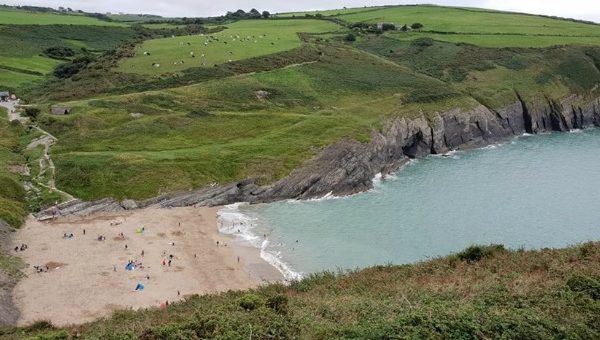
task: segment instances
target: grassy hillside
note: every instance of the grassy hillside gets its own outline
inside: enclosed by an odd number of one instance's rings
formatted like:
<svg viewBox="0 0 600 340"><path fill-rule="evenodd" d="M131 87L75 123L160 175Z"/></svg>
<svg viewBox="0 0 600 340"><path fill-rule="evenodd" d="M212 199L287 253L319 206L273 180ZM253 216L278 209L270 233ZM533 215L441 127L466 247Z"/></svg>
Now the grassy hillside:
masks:
<svg viewBox="0 0 600 340"><path fill-rule="evenodd" d="M377 128L383 115L393 112L401 98L419 100L426 92L448 97L458 95L445 89L442 82L354 50L323 48L323 55L319 62L252 75L211 81L192 86L70 103L76 113L67 117L43 117L41 123L63 141L54 150L55 163L60 169L58 183L80 197L93 198L108 196L144 198L153 196L163 191L188 189L214 183L225 183L239 178L254 177L265 183L281 178L326 145L346 136L368 141L371 129ZM264 98L257 97L258 90L270 93ZM129 113L143 113L143 118L132 118Z"/></svg>
<svg viewBox="0 0 600 340"><path fill-rule="evenodd" d="M28 11L4 7L0 7L0 25L86 25L101 26L122 27L127 26L122 23L105 21L90 17L85 16L82 14L63 14Z"/></svg>
<svg viewBox="0 0 600 340"><path fill-rule="evenodd" d="M353 8L341 10L319 11L303 13L289 13L281 14L282 17L314 15L330 16L349 24L386 22L393 23L398 27L415 23L423 24L422 33L415 33L409 34L401 32L393 33L401 39L412 39L420 37L431 37L437 40L459 43L466 43L488 47L543 47L568 44L595 45L600 44L600 25L561 19L536 16L532 15L478 9L420 5L413 5L364 8Z"/></svg>
<svg viewBox="0 0 600 340"><path fill-rule="evenodd" d="M8 87L15 90L24 84L41 80L59 64L67 62L73 57L67 57L63 59L52 58L44 54L45 49L55 47L66 47L71 49L77 54L81 54L83 48L88 53L98 53L115 48L120 44L136 36L136 32L130 28L110 27L87 25L47 25L43 26L35 25L0 25L0 41L3 47L0 51L0 68L3 72L0 76L0 88Z"/></svg>
<svg viewBox="0 0 600 340"><path fill-rule="evenodd" d="M74 108L74 114L66 117L41 117L42 125L62 140L54 150L54 157L58 170L58 182L61 187L79 197L93 199L111 196L118 198L147 198L166 191L186 190L214 183L224 183L249 177L258 179L260 183L269 183L281 178L328 145L346 137L368 142L371 130L378 128L383 120L390 117L413 117L421 112L427 115L454 108L470 109L480 102L492 108L500 108L515 101L515 89L527 100L536 101L542 94L552 98L561 98L573 93L587 94L596 87L600 74L590 57L600 60L600 50L578 48L537 50L496 50L438 42L423 46L383 36L374 36L351 43L314 43L321 56L316 62L254 74L206 81L195 85L66 103ZM142 118L133 118L129 113L142 113ZM269 94L260 98L259 91L265 91Z"/></svg>
<svg viewBox="0 0 600 340"><path fill-rule="evenodd" d="M174 37L148 40L136 48L134 57L125 59L119 64L119 71L155 75L181 71L193 67L211 67L223 63L257 57L293 49L300 46L302 42L298 36L299 32L313 33L337 31L341 28L337 25L326 21L311 20L266 21L258 20L252 21L241 21L226 25L226 29L220 32L208 35ZM154 66L159 63L159 67Z"/></svg>
<svg viewBox="0 0 600 340"><path fill-rule="evenodd" d="M295 338L318 339L347 338L508 338L537 339L560 338L600 338L600 243L590 243L562 250L508 251L499 246L472 247L456 255L413 265L397 266L381 266L345 274L322 273L313 275L289 286L271 285L247 292L230 292L218 295L189 297L186 302L170 305L166 310L155 308L140 312L125 311L117 313L111 318L76 327L55 329L43 321L27 328L0 329L0 335L7 339L17 337L43 337L64 338L69 337L115 339L119 338L170 339L220 338L227 339L258 338Z"/></svg>
<svg viewBox="0 0 600 340"><path fill-rule="evenodd" d="M192 24L178 29L162 24L158 34L143 32L135 38L147 39L133 47L134 30L129 28L86 26L7 26L0 29L0 38L13 48L0 52L0 65L5 65L7 79L24 67L26 79L49 71L58 61L38 55L47 47L64 46L97 51L98 58L71 77L62 80L46 76L43 85L25 87L27 96L41 103L43 108L58 103L73 107L73 114L65 117L41 115L40 124L61 139L53 151L60 187L80 198L93 199L106 197L142 199L167 191L185 190L252 177L264 184L280 179L332 143L348 137L364 141L390 117L412 117L421 113L428 117L437 112L454 108L469 109L481 103L495 110L516 101L515 91L530 102L577 94L587 97L598 96L600 47L579 45L600 43L600 25L511 13L431 6L399 6L382 8L346 9L330 18L241 20L211 27L212 33ZM377 32L354 23L388 21L398 24L420 22L425 25L421 32ZM175 32L192 28L195 33L172 37ZM17 87L26 80L13 80Z"/></svg>
<svg viewBox="0 0 600 340"><path fill-rule="evenodd" d="M25 192L21 185L19 175L14 172L13 166L21 164L25 161L20 154L21 147L19 139L19 135L23 133L22 128L18 125L9 123L6 118L6 112L4 108L0 108L0 218L13 227L17 227L21 225L26 214Z"/></svg>

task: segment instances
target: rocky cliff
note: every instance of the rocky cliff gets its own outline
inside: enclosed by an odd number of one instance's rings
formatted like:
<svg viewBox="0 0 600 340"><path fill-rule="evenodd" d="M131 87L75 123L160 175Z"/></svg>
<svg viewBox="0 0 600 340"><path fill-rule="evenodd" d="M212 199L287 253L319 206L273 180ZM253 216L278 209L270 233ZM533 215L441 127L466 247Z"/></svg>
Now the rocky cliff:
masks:
<svg viewBox="0 0 600 340"><path fill-rule="evenodd" d="M494 110L482 105L469 110L457 109L432 115L427 118L423 116L413 119L399 118L388 121L382 130L374 132L369 144L346 139L324 149L320 155L292 172L289 176L271 185L259 186L251 179L217 187L205 188L195 191L165 195L139 202L128 200L120 203L110 199L93 202L76 201L59 207L61 214L86 214L97 211L109 211L150 207L211 206L242 202L258 203L287 199L305 199L323 196L329 193L336 195L347 195L371 189L374 175L379 173L388 174L410 159L433 154L442 154L451 150L478 147L501 142L524 133L537 133L594 127L600 127L600 97L590 101L574 95L557 101L546 98L534 103L526 103L517 93L515 102L499 110ZM47 211L39 213L38 217L49 216Z"/></svg>

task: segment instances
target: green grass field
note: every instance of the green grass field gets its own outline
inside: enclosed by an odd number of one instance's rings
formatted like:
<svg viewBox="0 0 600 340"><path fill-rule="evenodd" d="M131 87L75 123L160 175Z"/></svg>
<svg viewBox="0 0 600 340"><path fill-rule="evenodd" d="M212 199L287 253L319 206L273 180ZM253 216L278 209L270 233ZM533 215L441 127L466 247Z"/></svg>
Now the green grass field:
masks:
<svg viewBox="0 0 600 340"><path fill-rule="evenodd" d="M109 22L100 20L95 18L87 17L83 15L69 14L46 13L4 8L0 7L0 25L86 25L103 26L122 27L126 26L125 24L116 22Z"/></svg>
<svg viewBox="0 0 600 340"><path fill-rule="evenodd" d="M289 13L281 14L282 17L297 16L303 16L307 13L313 15L320 14L326 16L332 16L350 23L366 22L367 23L390 22L399 27L405 24L409 26L413 23L418 22L424 25L423 31L435 31L435 33L398 33L393 35L399 39L409 39L426 36L437 40L455 43L467 43L487 47L531 47L535 48L559 45L600 45L600 25L590 24L537 16L478 9L435 6L390 6L388 7L358 8L300 13Z"/></svg>
<svg viewBox="0 0 600 340"><path fill-rule="evenodd" d="M540 48L553 46L568 45L595 46L600 45L600 37L579 36L539 36L500 34L450 34L420 33L415 32L411 33L405 33L400 32L391 34L391 37L401 40L413 40L419 38L428 37L440 41L444 41L454 43L466 43L484 47L501 48L513 47L528 48Z"/></svg>
<svg viewBox="0 0 600 340"><path fill-rule="evenodd" d="M307 15L315 15L319 14L323 16L336 16L345 15L364 12L379 10L386 7L383 6L378 6L374 7L362 7L337 9L325 10L317 10L301 12L292 12L278 13L273 16L281 18L299 17L303 17Z"/></svg>
<svg viewBox="0 0 600 340"><path fill-rule="evenodd" d="M457 254L416 264L400 266L379 266L348 273L319 273L289 285L273 284L247 291L232 291L220 294L188 297L185 302L171 304L167 309L151 308L146 310L117 312L112 317L79 326L54 328L47 323L39 322L29 327L0 329L0 336L6 339L26 338L37 339L63 339L77 337L88 339L309 339L430 339L478 339L482 338L523 339L594 339L600 337L600 243L587 243L579 246L562 249L546 249L538 251L506 250L501 246L473 246Z"/></svg>
<svg viewBox="0 0 600 340"><path fill-rule="evenodd" d="M338 25L328 22L316 20L248 20L229 24L224 31L208 35L186 36L149 40L137 47L135 57L129 58L122 61L119 66L119 70L123 72L153 75L178 72L193 67L211 67L218 64L271 54L292 49L302 45L297 32L314 33L336 31L340 29ZM159 63L160 67L152 66ZM143 53L148 51L150 56Z"/></svg>
<svg viewBox="0 0 600 340"><path fill-rule="evenodd" d="M370 23L385 22L392 22L397 25L410 24L417 22L424 24L424 30L432 31L461 33L522 34L537 35L535 34L577 36L591 36L600 37L600 25L596 25L529 15L458 8L435 6L398 6L372 11L364 11L353 14L343 15L337 17L348 22L366 22Z"/></svg>
<svg viewBox="0 0 600 340"><path fill-rule="evenodd" d="M99 53L116 47L123 42L134 37L136 33L128 27L112 27L88 25L4 25L0 25L0 42L3 47L0 51L0 88L7 87L15 89L24 84L41 80L43 76L49 73L59 64L66 61L51 59L41 54L47 48L59 46L69 47L76 51L80 51L84 48L93 53Z"/></svg>
<svg viewBox="0 0 600 340"><path fill-rule="evenodd" d="M0 68L0 87L9 89L18 88L26 84L35 82L40 80L41 78L40 76L32 75L24 73L12 71Z"/></svg>

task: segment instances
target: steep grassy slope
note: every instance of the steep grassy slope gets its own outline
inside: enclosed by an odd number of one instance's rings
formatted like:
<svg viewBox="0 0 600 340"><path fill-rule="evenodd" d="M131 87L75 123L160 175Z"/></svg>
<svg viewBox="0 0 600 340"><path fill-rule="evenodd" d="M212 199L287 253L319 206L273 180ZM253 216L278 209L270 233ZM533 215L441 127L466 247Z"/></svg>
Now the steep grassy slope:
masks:
<svg viewBox="0 0 600 340"><path fill-rule="evenodd" d="M378 126L383 115L393 112L401 99L426 101L424 93L433 93L440 98L458 95L446 89L441 81L414 73L408 69L354 50L323 47L323 58L319 62L252 75L224 79L158 92L150 92L70 103L76 113L66 117L43 117L41 123L62 140L54 150L54 158L59 170L58 183L81 198L95 198L107 196L144 198L156 195L161 191L188 189L213 183L225 183L239 178L254 177L265 183L280 178L328 144L347 136L367 141L371 130ZM143 113L143 118L133 118L128 113ZM269 92L263 99L258 95L259 91Z"/></svg>
<svg viewBox="0 0 600 340"><path fill-rule="evenodd" d="M501 246L473 247L456 255L413 265L376 267L342 275L329 273L317 274L289 286L271 285L252 291L188 298L186 302L171 305L165 310L153 309L138 312L126 311L117 313L111 318L72 328L54 329L46 323L38 323L28 328L1 330L0 334L7 338L40 336L60 338L77 335L83 338L115 339L119 338L168 339L221 338L227 339L268 338L294 338L321 339L344 338L525 338L529 339L568 338L599 338L600 331L600 243L589 243L582 246L559 250L525 251L506 251Z"/></svg>
<svg viewBox="0 0 600 340"><path fill-rule="evenodd" d="M0 219L14 227L20 226L23 221L26 214L25 199L25 192L20 183L19 175L14 173L12 166L24 163L23 158L19 155L20 147L19 136L22 132L22 127L9 123L6 119L6 113L4 108L0 108Z"/></svg>
<svg viewBox="0 0 600 340"><path fill-rule="evenodd" d="M498 109L515 101L515 90L528 102L545 97L559 99L571 94L589 95L600 78L591 56L599 56L599 49L561 48L542 50L499 50L440 43L422 46L385 37L372 36L351 44L317 43L316 47L322 55L313 63L256 74L213 80L191 86L66 103L74 108L75 115L64 117L41 117L42 125L62 140L54 150L59 186L79 197L93 199L111 196L117 198L147 198L166 191L188 190L214 183L225 183L250 177L264 184L275 181L320 152L323 147L347 137L367 141L372 130L378 128L383 120L390 117L413 117L421 113L426 115L455 108L469 109L480 103ZM142 113L142 118L132 118L129 113ZM259 91L266 91L268 95L261 97Z"/></svg>
<svg viewBox="0 0 600 340"><path fill-rule="evenodd" d="M299 32L313 33L337 31L341 28L337 25L326 21L314 20L289 20L283 21L249 20L227 24L225 30L209 35L173 37L160 39L148 40L136 48L135 57L124 59L119 66L119 71L155 75L181 71L193 67L212 67L218 64L261 56L293 49L301 45L301 39L297 36ZM154 66L159 63L159 67Z"/></svg>

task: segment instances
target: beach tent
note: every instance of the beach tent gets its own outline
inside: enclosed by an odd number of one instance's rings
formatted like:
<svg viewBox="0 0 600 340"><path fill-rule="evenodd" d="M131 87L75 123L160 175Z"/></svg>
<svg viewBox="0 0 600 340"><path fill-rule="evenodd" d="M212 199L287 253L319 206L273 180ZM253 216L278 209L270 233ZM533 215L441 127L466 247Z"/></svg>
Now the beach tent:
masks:
<svg viewBox="0 0 600 340"><path fill-rule="evenodd" d="M134 263L128 263L125 268L126 270L131 271L135 269L136 269L136 267Z"/></svg>
<svg viewBox="0 0 600 340"><path fill-rule="evenodd" d="M135 291L143 291L145 287L144 286L143 284L139 283L136 286Z"/></svg>

